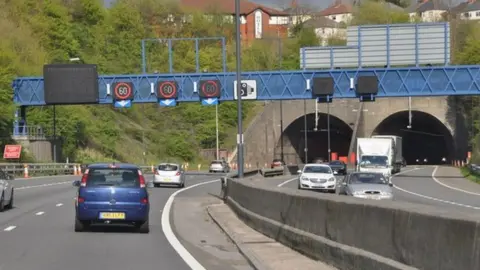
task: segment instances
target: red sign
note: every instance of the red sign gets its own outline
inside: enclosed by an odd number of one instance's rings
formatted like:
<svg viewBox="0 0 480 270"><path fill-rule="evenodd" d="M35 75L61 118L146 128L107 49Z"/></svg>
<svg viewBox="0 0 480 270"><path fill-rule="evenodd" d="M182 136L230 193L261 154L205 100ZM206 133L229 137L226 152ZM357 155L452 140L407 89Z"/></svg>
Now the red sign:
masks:
<svg viewBox="0 0 480 270"><path fill-rule="evenodd" d="M21 151L22 147L21 145L5 145L3 158L6 159L19 159L21 155Z"/></svg>

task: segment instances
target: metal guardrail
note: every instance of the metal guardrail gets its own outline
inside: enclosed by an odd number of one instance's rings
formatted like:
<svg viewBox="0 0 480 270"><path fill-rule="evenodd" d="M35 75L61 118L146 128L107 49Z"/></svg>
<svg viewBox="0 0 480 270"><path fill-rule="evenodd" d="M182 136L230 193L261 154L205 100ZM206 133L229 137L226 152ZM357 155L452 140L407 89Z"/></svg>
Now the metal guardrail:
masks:
<svg viewBox="0 0 480 270"><path fill-rule="evenodd" d="M79 164L65 163L30 163L32 164L24 163L0 163L0 169L1 169L8 174L17 177L25 177L55 175L74 175L76 170L81 166Z"/></svg>
<svg viewBox="0 0 480 270"><path fill-rule="evenodd" d="M19 178L23 178L40 176L59 175L78 175L83 173L84 168L82 168L81 164L75 163L0 163L0 169L1 169L8 174ZM192 175L223 175L218 173L210 173L207 171L202 171L201 168L202 167L194 166L189 171L188 166L185 170L186 173ZM153 174L154 172L155 166L149 165L139 165L140 169L142 170L144 174ZM231 173L234 175L237 173L233 172Z"/></svg>

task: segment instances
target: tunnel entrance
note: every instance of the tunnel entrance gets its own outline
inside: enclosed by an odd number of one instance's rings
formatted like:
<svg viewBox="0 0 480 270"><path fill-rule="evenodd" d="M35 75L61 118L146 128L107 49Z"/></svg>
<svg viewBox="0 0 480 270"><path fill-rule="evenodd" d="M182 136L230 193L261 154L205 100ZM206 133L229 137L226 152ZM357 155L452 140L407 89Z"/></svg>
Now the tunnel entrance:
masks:
<svg viewBox="0 0 480 270"><path fill-rule="evenodd" d="M284 142L288 140L295 151L296 155L302 163L308 163L320 158L328 161L328 131L330 131L330 148L332 153L337 153L339 157L342 156L348 156L349 146L353 131L352 127L337 117L330 115L330 130L328 126L327 114L323 113L318 113L318 123L316 128L315 121L315 113L305 115L307 124L305 130L305 121L304 116L299 117L289 125L284 131L282 135ZM307 158L304 149L307 148Z"/></svg>
<svg viewBox="0 0 480 270"><path fill-rule="evenodd" d="M427 113L419 111L412 111L412 117L411 126L409 126L409 111L403 111L391 115L382 121L375 129L372 135L394 135L402 137L403 155L408 164L443 164L442 158L446 158L448 164L454 156L454 139L448 128L435 117Z"/></svg>

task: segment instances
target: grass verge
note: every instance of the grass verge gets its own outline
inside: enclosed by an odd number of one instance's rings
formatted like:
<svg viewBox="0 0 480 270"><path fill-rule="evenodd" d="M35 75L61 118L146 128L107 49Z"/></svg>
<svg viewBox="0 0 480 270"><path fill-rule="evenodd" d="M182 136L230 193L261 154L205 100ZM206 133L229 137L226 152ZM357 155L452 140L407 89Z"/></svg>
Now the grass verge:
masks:
<svg viewBox="0 0 480 270"><path fill-rule="evenodd" d="M466 178L473 182L480 184L480 174L477 173L470 170L471 169L465 166L460 168L461 174Z"/></svg>

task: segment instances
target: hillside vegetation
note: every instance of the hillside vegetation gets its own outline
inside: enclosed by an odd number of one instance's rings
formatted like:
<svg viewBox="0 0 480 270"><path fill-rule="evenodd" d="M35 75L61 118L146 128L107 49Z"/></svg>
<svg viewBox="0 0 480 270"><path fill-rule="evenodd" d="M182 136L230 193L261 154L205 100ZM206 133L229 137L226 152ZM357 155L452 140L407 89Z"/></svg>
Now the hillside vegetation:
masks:
<svg viewBox="0 0 480 270"><path fill-rule="evenodd" d="M42 66L47 63L68 63L70 58L80 58L83 63L97 64L100 74L141 74L141 39L152 38L225 37L227 41L227 63L229 71L234 71L235 61L234 25L216 16L206 17L191 11L192 16L184 20L183 11L172 1L140 0L121 0L109 9L104 8L101 0L73 0L69 1L55 0L25 0L19 1L7 0L0 4L0 99L3 105L0 109L0 128L2 132L2 145L9 141L15 106L12 102L11 81L18 76L42 75ZM157 104L136 104L130 109L116 109L109 105L81 106L56 106L57 134L63 138L63 159L68 157L70 161L85 162L105 160L116 160L140 163L149 163L164 159L192 162L199 162L199 149L215 148L215 106L202 106L198 103L184 103L172 108L162 108ZM268 70L280 68L278 51L271 48L277 39L273 38L267 42L258 42L249 47L245 46L242 53L242 66L244 70ZM235 144L236 124L236 102L224 102L219 107L219 133L221 147L230 148ZM298 69L298 51L301 45L318 45L312 30L302 30L293 38L282 43L282 53L286 56L281 68ZM174 72L195 72L195 47L193 41L174 41ZM221 46L218 41L201 41L200 46L200 67L202 71L216 72L222 69ZM165 45L159 42L147 42L147 72L168 73L168 52ZM54 109L50 106L28 108L27 125L42 125L47 132L51 132ZM255 102L244 102L244 117L247 121L259 110Z"/></svg>

